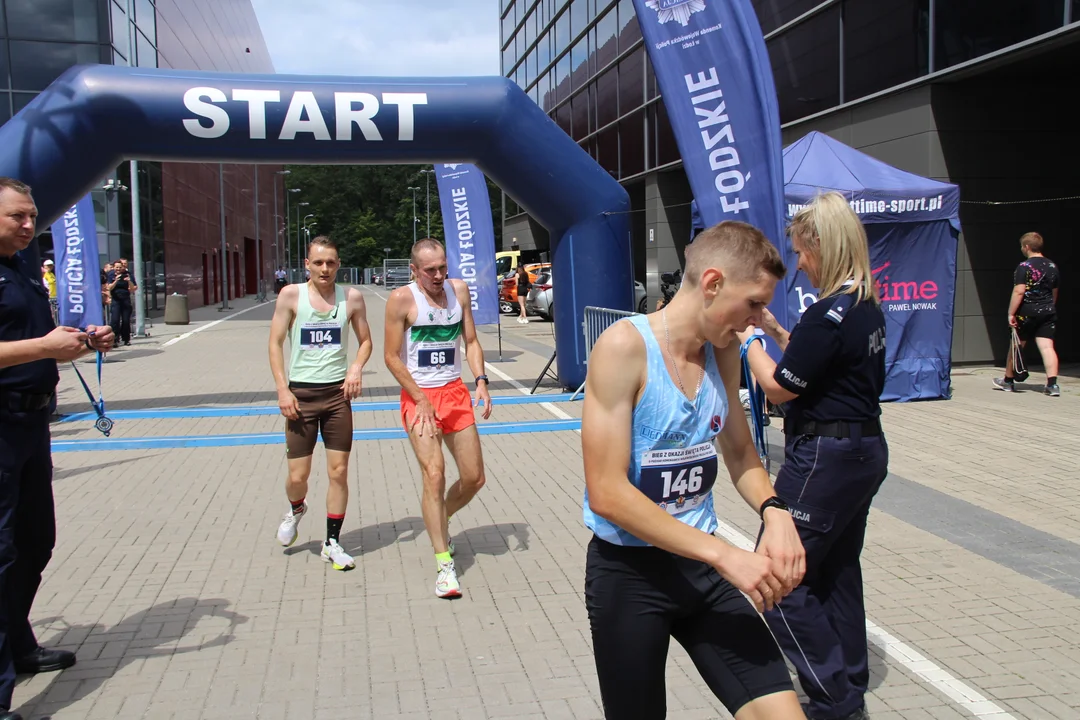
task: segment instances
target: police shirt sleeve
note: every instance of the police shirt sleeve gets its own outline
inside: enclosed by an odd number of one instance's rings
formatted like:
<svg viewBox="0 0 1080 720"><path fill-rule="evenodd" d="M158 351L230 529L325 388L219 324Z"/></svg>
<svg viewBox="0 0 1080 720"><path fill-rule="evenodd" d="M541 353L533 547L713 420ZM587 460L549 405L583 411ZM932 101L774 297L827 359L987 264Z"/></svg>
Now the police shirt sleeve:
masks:
<svg viewBox="0 0 1080 720"><path fill-rule="evenodd" d="M774 378L780 386L797 395L801 395L814 390L827 372L840 345L839 326L827 319L812 306L807 311L791 333L788 345L774 373Z"/></svg>

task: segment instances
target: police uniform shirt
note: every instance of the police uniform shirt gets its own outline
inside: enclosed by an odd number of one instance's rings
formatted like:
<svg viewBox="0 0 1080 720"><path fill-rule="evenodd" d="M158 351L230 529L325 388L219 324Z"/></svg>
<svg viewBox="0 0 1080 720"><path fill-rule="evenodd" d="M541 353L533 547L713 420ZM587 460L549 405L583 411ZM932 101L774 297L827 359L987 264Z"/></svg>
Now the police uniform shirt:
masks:
<svg viewBox="0 0 1080 720"><path fill-rule="evenodd" d="M39 338L46 335L54 329L48 292L41 282L33 280L22 258L15 256L8 258L0 257L0 341L6 342ZM18 392L30 394L47 394L53 392L59 380L57 362L52 359L43 359L0 369L0 391Z"/></svg>
<svg viewBox="0 0 1080 720"><path fill-rule="evenodd" d="M885 383L885 328L884 315L879 305L871 301L855 302L855 295L828 296L809 306L791 333L788 345L773 376L781 386L798 396L788 404L787 415L793 421L843 421L856 422L875 418L880 415L879 399Z"/></svg>

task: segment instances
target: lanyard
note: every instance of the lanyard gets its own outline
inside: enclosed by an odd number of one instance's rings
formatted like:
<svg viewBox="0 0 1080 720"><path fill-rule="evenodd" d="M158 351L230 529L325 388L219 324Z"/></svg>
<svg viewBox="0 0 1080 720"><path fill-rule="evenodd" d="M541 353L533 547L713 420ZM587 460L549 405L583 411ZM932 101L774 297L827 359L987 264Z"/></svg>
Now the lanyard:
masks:
<svg viewBox="0 0 1080 720"><path fill-rule="evenodd" d="M105 405L102 392L102 373L104 354L98 350L96 354L96 362L98 393L98 400L95 401L92 391L74 362L71 363L83 386L87 396L98 417L94 427L108 438L115 423L105 415Z"/></svg>
<svg viewBox="0 0 1080 720"><path fill-rule="evenodd" d="M760 384L755 384L747 356L750 345L756 341L760 342L764 348L764 337L757 335L753 335L742 345L740 353L743 371L743 375L749 394L750 416L753 440L761 461L768 473L770 466L770 460L768 450L768 442L765 427L768 424L765 393Z"/></svg>

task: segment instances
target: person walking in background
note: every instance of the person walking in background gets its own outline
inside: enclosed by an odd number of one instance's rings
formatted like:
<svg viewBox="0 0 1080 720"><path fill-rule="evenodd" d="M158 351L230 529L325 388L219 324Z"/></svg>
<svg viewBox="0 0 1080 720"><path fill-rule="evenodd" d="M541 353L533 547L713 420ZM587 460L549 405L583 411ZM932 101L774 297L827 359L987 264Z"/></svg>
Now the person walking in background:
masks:
<svg viewBox="0 0 1080 720"><path fill-rule="evenodd" d="M531 284L528 272L523 266L519 266L517 273L517 298L520 309L520 314L517 320L520 323L528 323L526 307L526 301L528 293L531 288Z"/></svg>
<svg viewBox="0 0 1080 720"><path fill-rule="evenodd" d="M1054 336L1056 329L1056 309L1060 276L1056 264L1042 254L1044 239L1039 233L1029 232L1020 237L1020 249L1026 259L1014 270L1014 284L1008 311L1008 325L1017 331L1021 350L1033 337L1041 355L1047 378L1043 393L1054 398L1061 394L1057 381L1058 369L1058 359L1054 346ZM1007 356L1004 378L993 378L995 388L1008 392L1015 392L1015 373L1013 352Z"/></svg>

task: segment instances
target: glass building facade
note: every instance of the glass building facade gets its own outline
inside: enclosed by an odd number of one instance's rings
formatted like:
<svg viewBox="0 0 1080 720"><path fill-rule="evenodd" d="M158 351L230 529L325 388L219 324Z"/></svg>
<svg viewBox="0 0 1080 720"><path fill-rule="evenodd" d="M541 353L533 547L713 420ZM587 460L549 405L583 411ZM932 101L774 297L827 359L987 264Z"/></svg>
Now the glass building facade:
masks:
<svg viewBox="0 0 1080 720"><path fill-rule="evenodd" d="M6 122L67 69L76 64L110 64L126 66L253 72L274 72L250 2L219 3L214 0L0 0L0 122ZM220 301L218 258L220 244L218 166L139 162L139 193L144 279L143 288L148 312L163 311L166 292L189 293L192 306ZM259 197L254 199L254 166L225 165L225 173L230 298L256 292L258 271L254 257L254 207L260 208L263 277L269 277L272 269L273 197L276 166L259 169ZM100 187L92 191L102 261L132 257L132 204L130 163L124 162L112 173L112 189ZM40 228L39 244L43 256L52 255L52 240L48 228Z"/></svg>
<svg viewBox="0 0 1080 720"><path fill-rule="evenodd" d="M790 123L1010 46L1064 26L1080 13L1080 0L1029 0L1020 4L1006 0L753 0L769 51L783 124ZM501 2L501 65L503 74L517 83L569 135L619 181L631 181L649 171L676 166L680 162L671 129L658 93L631 0L505 0ZM507 215L521 211L508 199Z"/></svg>

